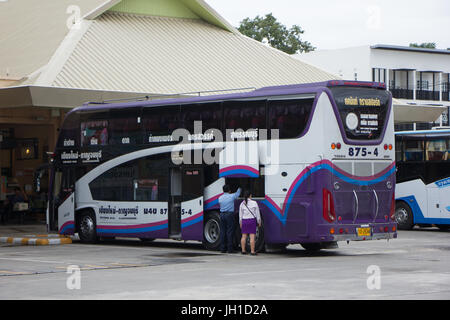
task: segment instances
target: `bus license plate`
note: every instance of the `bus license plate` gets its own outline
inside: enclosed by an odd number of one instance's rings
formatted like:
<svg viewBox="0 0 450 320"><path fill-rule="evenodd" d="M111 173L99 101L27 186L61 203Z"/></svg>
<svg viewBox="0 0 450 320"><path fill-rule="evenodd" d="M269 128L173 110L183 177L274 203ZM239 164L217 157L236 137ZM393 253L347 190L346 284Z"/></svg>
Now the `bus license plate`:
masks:
<svg viewBox="0 0 450 320"><path fill-rule="evenodd" d="M370 227L368 228L357 228L357 235L360 236L371 236L371 229Z"/></svg>

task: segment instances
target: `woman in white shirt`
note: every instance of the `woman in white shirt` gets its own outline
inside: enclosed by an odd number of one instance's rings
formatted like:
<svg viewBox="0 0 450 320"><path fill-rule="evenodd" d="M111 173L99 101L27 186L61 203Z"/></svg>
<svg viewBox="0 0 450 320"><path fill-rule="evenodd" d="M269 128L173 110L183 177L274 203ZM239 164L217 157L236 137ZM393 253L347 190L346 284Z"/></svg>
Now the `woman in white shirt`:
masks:
<svg viewBox="0 0 450 320"><path fill-rule="evenodd" d="M241 204L239 210L239 221L242 232L241 245L242 254L246 254L246 246L247 236L250 235L250 241L251 255L256 255L255 248L255 243L256 231L257 225L261 227L261 218L259 208L257 202L251 199L252 197L251 193L247 189L244 194L244 200Z"/></svg>

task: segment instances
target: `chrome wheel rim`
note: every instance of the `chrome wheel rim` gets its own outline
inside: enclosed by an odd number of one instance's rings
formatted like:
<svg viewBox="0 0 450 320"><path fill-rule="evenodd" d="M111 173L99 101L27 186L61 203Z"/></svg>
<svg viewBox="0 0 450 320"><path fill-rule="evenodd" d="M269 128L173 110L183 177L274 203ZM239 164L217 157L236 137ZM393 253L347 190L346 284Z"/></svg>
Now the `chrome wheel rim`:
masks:
<svg viewBox="0 0 450 320"><path fill-rule="evenodd" d="M87 216L84 216L80 224L80 229L82 233L82 234L87 235L91 234L94 230L94 222L91 217Z"/></svg>
<svg viewBox="0 0 450 320"><path fill-rule="evenodd" d="M204 231L205 239L210 243L214 243L219 240L220 234L220 227L217 221L216 221L212 219L208 221L207 222L205 226L205 233Z"/></svg>
<svg viewBox="0 0 450 320"><path fill-rule="evenodd" d="M395 213L395 218L397 223L402 224L406 223L408 219L408 213L406 209L404 208L398 208Z"/></svg>

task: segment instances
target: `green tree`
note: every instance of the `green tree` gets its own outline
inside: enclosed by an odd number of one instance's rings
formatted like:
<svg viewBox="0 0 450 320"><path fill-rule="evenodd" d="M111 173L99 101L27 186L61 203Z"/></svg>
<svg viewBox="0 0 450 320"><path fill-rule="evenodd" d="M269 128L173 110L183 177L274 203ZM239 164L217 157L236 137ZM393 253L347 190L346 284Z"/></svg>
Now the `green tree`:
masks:
<svg viewBox="0 0 450 320"><path fill-rule="evenodd" d="M435 48L437 47L436 43L432 42L434 43L422 43L420 44L416 43L412 43L408 46L418 48L437 49Z"/></svg>
<svg viewBox="0 0 450 320"><path fill-rule="evenodd" d="M316 49L307 41L302 41L301 37L304 33L304 31L299 25L294 25L289 29L284 25L277 21L277 19L270 13L263 17L257 16L254 19L246 18L242 20L238 29L242 34L261 42L266 39L271 46L289 54L314 51Z"/></svg>

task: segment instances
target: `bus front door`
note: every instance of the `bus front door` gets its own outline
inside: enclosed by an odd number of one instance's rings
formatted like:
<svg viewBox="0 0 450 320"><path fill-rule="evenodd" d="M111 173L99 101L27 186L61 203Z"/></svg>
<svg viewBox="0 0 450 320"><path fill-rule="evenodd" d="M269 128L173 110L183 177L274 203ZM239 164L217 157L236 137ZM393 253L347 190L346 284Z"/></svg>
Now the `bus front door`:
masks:
<svg viewBox="0 0 450 320"><path fill-rule="evenodd" d="M203 224L201 222L203 218L203 173L202 169L193 167L185 168L176 167L170 169L170 187L169 210L169 238L188 240L203 240ZM195 224L199 228L190 227Z"/></svg>
<svg viewBox="0 0 450 320"><path fill-rule="evenodd" d="M203 194L204 190L203 177L203 169L201 168L192 167L183 169L182 185L183 193L181 207L181 220L182 236L183 240L194 240L203 241Z"/></svg>
<svg viewBox="0 0 450 320"><path fill-rule="evenodd" d="M56 227L56 224L58 227L58 232L61 234L73 234L75 230L75 219L74 215L75 209L75 169L70 167L68 168L63 168L56 170L54 179L53 210L52 224Z"/></svg>
<svg viewBox="0 0 450 320"><path fill-rule="evenodd" d="M170 168L170 186L169 209L168 225L169 227L169 238L181 239L181 211L182 183L182 179L181 168L178 167L174 168Z"/></svg>

